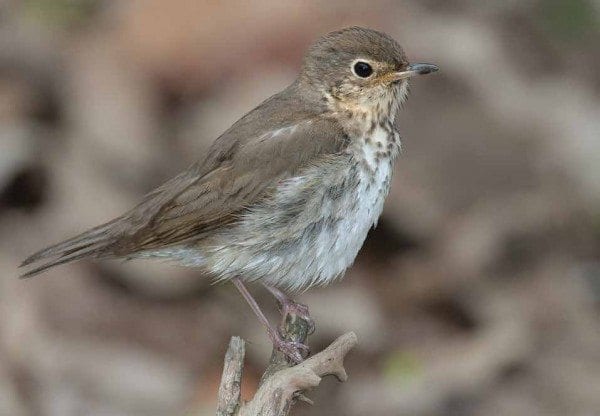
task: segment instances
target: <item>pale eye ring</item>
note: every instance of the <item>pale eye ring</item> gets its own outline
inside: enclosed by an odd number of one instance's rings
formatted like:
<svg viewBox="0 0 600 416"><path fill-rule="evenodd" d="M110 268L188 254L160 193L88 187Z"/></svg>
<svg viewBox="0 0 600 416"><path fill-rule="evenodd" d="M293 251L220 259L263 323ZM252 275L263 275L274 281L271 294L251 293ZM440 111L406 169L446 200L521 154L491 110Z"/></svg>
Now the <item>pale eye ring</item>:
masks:
<svg viewBox="0 0 600 416"><path fill-rule="evenodd" d="M372 66L368 63L363 61L358 61L353 64L352 69L355 75L356 75L361 78L367 78L372 75L373 71L373 70Z"/></svg>

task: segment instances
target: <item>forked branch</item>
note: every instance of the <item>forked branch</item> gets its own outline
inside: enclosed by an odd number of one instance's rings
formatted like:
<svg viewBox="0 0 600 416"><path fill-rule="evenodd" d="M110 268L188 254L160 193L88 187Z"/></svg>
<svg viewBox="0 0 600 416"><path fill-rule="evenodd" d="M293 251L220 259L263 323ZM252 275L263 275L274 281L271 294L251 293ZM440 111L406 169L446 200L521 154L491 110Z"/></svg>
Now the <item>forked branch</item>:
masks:
<svg viewBox="0 0 600 416"><path fill-rule="evenodd" d="M323 376L333 375L340 381L345 381L347 376L343 363L345 356L357 343L357 337L352 331L341 336L325 349L317 354L294 366L288 362L282 354L276 351L273 352L270 363L261 380L260 386L252 399L245 403L240 403L240 390L245 349L243 340L238 337L232 337L226 355L218 399L217 416L287 416L293 404L299 400L306 401L312 403L303 393L319 385ZM285 320L282 330L286 338L304 342L307 336L308 323L296 316L288 316Z"/></svg>

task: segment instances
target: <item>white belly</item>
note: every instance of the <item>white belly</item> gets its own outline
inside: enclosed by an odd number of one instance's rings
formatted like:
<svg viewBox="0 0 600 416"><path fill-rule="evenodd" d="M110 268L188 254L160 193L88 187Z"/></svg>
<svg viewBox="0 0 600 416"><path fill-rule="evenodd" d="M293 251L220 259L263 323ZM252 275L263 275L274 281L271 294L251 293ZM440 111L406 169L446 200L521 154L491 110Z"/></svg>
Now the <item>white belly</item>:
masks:
<svg viewBox="0 0 600 416"><path fill-rule="evenodd" d="M341 276L347 268L351 266L364 242L370 229L376 225L383 208L385 199L389 191L395 154L382 158L378 156L387 141L387 133L378 128L370 138L370 144L361 146L357 157L362 158L363 163L358 171L358 187L352 192L348 192L345 197L346 201L341 204L347 207L343 219L337 223L332 233L325 230L319 234L319 245L324 248L323 253L319 253L319 260L321 271L311 284L319 285L326 284L337 277Z"/></svg>
<svg viewBox="0 0 600 416"><path fill-rule="evenodd" d="M371 227L375 225L381 213L390 185L394 157L381 157L380 152L383 147L372 141L371 145L363 146L358 153L340 156L338 161L325 166L315 166L298 177L290 178L280 185L273 197L252 208L232 227L218 231L209 240L182 247L175 247L151 255L170 258L188 266L199 266L214 274L219 281L238 277L250 281L256 280L290 291L300 291L316 285L325 285L342 276L345 271L354 261Z"/></svg>
<svg viewBox="0 0 600 416"><path fill-rule="evenodd" d="M370 173L363 170L359 172L360 182L354 193L347 195L347 202L343 204L348 207L343 219L338 222L332 231L324 230L319 234L317 241L320 248L316 254L320 270L310 285L320 285L327 284L332 280L342 275L347 268L351 266L364 242L369 231L376 223L383 209L384 201L389 189L389 182L391 178L391 163L385 163L380 166L373 180Z"/></svg>
<svg viewBox="0 0 600 416"><path fill-rule="evenodd" d="M340 277L354 261L371 227L375 225L381 213L389 188L392 172L392 159L388 158L375 165L348 166L345 170L332 170L329 177L321 171L319 181L313 180L310 172L305 176L292 179L279 192L274 203L247 215L245 222L235 229L236 236L234 244L224 242L217 251L222 255L226 252L231 253L220 258L214 269L225 279L232 276L229 270L238 270L238 275L249 280L257 280L290 291L299 291L315 286L328 284ZM271 231L270 226L281 223L275 208L284 205L287 201L303 206L301 214L283 223L281 228L276 225ZM352 178L353 186L333 198L328 196L327 186L338 183L342 184L346 178ZM295 201L301 189L306 189L307 183L317 182L310 190L310 201Z"/></svg>

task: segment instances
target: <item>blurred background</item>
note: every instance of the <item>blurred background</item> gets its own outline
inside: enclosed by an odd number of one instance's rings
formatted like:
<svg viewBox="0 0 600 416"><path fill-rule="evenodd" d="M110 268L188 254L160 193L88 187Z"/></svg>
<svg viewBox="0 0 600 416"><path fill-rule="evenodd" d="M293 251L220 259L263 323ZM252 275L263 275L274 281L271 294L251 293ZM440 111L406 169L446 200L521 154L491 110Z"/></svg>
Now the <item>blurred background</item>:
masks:
<svg viewBox="0 0 600 416"><path fill-rule="evenodd" d="M410 60L438 63L442 71L413 81L411 97L398 119L405 152L398 164L384 214L345 280L330 287L306 292L299 300L309 304L318 329L309 342L316 352L345 331L355 331L361 344L348 358L349 381L343 385L328 379L311 395L317 405L297 404L294 415L511 415L600 415L600 2L591 0L459 1L209 1L0 0L0 415L128 415L213 415L223 357L230 335L240 335L248 341L243 396L251 397L270 353L268 337L232 285L214 286L197 272L153 262L86 262L60 267L29 281L18 281L17 264L29 253L114 217L133 206L142 195L204 155L209 144L236 119L293 80L308 46L321 34L353 24L386 31L403 45ZM273 299L258 287L251 288L272 319L278 319Z"/></svg>

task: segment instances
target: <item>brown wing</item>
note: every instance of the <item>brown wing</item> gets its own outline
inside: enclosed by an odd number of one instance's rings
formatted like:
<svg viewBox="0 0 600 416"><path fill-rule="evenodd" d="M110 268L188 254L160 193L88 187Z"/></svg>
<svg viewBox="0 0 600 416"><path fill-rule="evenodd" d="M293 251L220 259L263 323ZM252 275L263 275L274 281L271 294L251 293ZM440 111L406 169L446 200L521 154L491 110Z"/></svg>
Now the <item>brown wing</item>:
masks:
<svg viewBox="0 0 600 416"><path fill-rule="evenodd" d="M340 153L347 144L346 136L334 121L318 116L320 110L316 101L298 99L294 84L287 90L269 99L238 121L214 143L204 161L195 165L147 195L141 203L124 215L72 238L39 251L25 260L21 266L36 265L33 269L23 274L22 278L32 276L54 266L87 257L127 256L133 253L172 245L199 237L213 229L230 223L241 212L268 194L278 182L299 172L305 167L328 155Z"/></svg>
<svg viewBox="0 0 600 416"><path fill-rule="evenodd" d="M206 166L196 166L155 191L141 204L128 215L130 225L138 230L132 235L123 237L116 245L116 254L123 255L133 252L158 248L183 242L198 237L207 232L235 220L238 214L268 194L278 182L295 174L324 156L341 152L346 143L345 136L332 121L309 118L268 131L258 131L251 137L222 137L214 146L205 164L211 167L207 171ZM225 134L237 133L233 131Z"/></svg>

